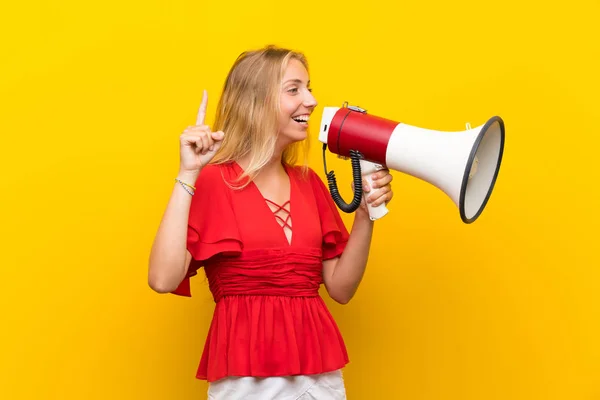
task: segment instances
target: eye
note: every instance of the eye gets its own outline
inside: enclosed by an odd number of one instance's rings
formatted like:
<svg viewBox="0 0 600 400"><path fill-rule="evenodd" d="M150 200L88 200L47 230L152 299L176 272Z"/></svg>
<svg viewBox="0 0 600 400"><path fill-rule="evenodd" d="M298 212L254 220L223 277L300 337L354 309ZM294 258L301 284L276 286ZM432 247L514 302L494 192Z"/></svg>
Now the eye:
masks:
<svg viewBox="0 0 600 400"><path fill-rule="evenodd" d="M294 87L287 90L290 93L296 93L298 92L298 88Z"/></svg>

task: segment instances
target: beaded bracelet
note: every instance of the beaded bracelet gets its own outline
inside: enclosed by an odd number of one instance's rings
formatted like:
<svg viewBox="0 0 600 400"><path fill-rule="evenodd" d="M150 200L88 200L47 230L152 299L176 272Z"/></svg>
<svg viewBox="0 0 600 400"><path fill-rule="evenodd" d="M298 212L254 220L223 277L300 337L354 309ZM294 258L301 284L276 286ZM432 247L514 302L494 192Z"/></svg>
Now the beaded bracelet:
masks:
<svg viewBox="0 0 600 400"><path fill-rule="evenodd" d="M184 182L180 179L179 178L175 178L175 181L179 183L192 197L195 193L196 188L193 186Z"/></svg>

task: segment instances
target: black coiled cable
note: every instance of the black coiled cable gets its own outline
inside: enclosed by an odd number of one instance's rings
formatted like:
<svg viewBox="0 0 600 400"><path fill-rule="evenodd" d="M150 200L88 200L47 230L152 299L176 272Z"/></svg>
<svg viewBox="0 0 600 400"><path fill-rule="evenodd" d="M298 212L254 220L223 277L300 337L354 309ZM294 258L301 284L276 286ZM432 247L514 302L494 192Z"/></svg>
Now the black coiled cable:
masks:
<svg viewBox="0 0 600 400"><path fill-rule="evenodd" d="M325 152L327 145L323 144L323 157L325 173L327 178L330 193L336 205L344 212L351 213L357 210L361 203L363 194L362 183L362 177L360 161L363 157L361 153L354 150L350 150L349 153L351 161L354 187L354 197L350 203L346 203L343 199L338 189L334 171L328 172L325 159Z"/></svg>

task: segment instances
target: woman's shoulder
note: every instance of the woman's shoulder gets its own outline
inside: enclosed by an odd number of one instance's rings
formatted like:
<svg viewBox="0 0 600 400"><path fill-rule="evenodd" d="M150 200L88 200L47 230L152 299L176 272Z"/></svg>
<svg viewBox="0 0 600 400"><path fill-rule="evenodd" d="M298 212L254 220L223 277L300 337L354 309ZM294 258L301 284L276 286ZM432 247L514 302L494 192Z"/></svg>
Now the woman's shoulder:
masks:
<svg viewBox="0 0 600 400"><path fill-rule="evenodd" d="M234 173L232 163L221 163L219 164L208 164L203 167L198 177L196 182L197 186L210 185L225 186L225 182L230 179L232 174Z"/></svg>
<svg viewBox="0 0 600 400"><path fill-rule="evenodd" d="M329 193L328 184L326 183L326 179L321 178L315 170L309 166L305 165L298 165L291 167L291 169L295 175L297 184L301 187L302 191L310 191L317 200L320 205L324 204L328 201Z"/></svg>
<svg viewBox="0 0 600 400"><path fill-rule="evenodd" d="M200 176L210 177L214 178L217 175L221 175L223 170L229 167L231 163L223 163L215 164L209 163L203 167L200 173Z"/></svg>

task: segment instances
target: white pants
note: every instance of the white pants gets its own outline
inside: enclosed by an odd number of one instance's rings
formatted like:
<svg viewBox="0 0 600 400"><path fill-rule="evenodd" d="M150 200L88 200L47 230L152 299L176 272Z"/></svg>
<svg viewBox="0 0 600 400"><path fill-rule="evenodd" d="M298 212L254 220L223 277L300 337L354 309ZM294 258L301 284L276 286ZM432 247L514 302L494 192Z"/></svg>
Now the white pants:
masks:
<svg viewBox="0 0 600 400"><path fill-rule="evenodd" d="M240 399L249 400L346 400L346 394L341 369L328 373L312 375L261 378L247 377L228 377L209 384L208 394L208 400L236 400Z"/></svg>

